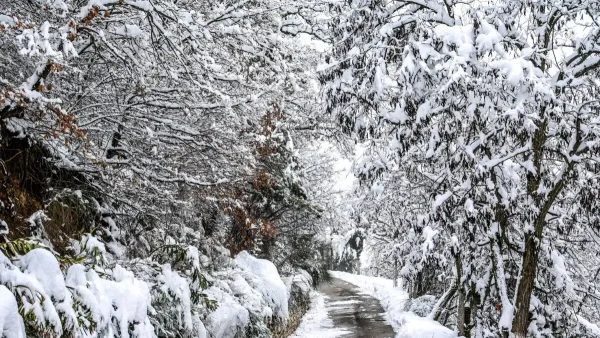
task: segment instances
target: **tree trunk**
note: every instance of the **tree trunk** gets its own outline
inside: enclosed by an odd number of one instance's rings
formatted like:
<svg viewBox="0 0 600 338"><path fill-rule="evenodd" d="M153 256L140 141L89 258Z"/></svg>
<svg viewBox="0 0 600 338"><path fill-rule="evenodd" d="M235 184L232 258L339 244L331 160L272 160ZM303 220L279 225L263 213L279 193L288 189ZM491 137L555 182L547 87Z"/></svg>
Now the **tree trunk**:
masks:
<svg viewBox="0 0 600 338"><path fill-rule="evenodd" d="M412 284L410 298L417 298L422 295L420 294L422 287L422 272L418 271L416 277Z"/></svg>
<svg viewBox="0 0 600 338"><path fill-rule="evenodd" d="M521 277L519 282L515 304L516 309L516 313L513 320L512 331L517 338L522 338L526 337L530 321L530 314L529 309L536 276L539 254L539 249L543 236L543 231L546 224L546 217L551 207L564 187L569 174L573 169L574 162L569 162L567 167L564 171L562 178L557 182L548 195L545 201L541 204L541 197L536 193L542 179L537 175L528 177L528 194L536 199L541 207L534 224L534 232L525 235L525 248L521 270ZM538 137L538 130L534 139L534 164L536 165L537 173L541 172L539 163L545 139L545 135ZM574 144L574 149L579 149L579 140ZM546 123L545 121L540 130L546 130Z"/></svg>
<svg viewBox="0 0 600 338"><path fill-rule="evenodd" d="M517 338L522 338L526 337L530 321L530 314L529 310L531 297L533 290L537 267L538 255L538 239L532 234L528 234L526 242L525 251L523 259L521 277L519 283L515 305L516 309L516 313L514 318L512 331Z"/></svg>
<svg viewBox="0 0 600 338"><path fill-rule="evenodd" d="M465 336L465 294L463 288L459 288L458 303L457 324L458 335L461 336Z"/></svg>
<svg viewBox="0 0 600 338"><path fill-rule="evenodd" d="M458 301L457 312L458 310L457 317L457 328L459 336L465 336L465 292L463 286L461 282L462 276L462 266L461 257L460 253L455 255L456 267L457 276L456 283L458 290Z"/></svg>
<svg viewBox="0 0 600 338"><path fill-rule="evenodd" d="M393 280L393 287L396 288L398 283L397 284L398 276L398 260L395 254L394 257L394 263Z"/></svg>
<svg viewBox="0 0 600 338"><path fill-rule="evenodd" d="M466 329L465 336L466 338L470 338L472 337L471 333L477 322L477 313L479 305L481 302L481 297L476 289L476 285L473 281L471 283L469 294L469 303L467 308L465 312L465 325Z"/></svg>
<svg viewBox="0 0 600 338"><path fill-rule="evenodd" d="M330 247L330 270L334 270L334 252L332 247Z"/></svg>
<svg viewBox="0 0 600 338"><path fill-rule="evenodd" d="M544 207L542 209L536 220L533 233L529 233L525 235L525 247L521 271L521 277L519 282L514 306L516 311L512 325L512 331L517 338L522 338L526 337L530 320L529 308L536 274L538 257L538 244L542 237L545 219ZM540 206L541 202L541 197L537 192L541 182L541 160L546 137L547 121L543 121L535 132L532 141L533 161L536 172L527 174L527 193L535 202L536 206ZM543 107L540 116L545 116L545 107ZM545 203L552 205L550 200Z"/></svg>

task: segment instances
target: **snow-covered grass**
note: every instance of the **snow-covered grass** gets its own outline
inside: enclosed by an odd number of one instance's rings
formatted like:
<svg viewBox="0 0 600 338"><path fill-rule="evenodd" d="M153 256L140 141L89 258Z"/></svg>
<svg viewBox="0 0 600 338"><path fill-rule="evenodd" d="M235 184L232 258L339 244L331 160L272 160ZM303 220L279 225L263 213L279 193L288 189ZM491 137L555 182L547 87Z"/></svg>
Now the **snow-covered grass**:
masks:
<svg viewBox="0 0 600 338"><path fill-rule="evenodd" d="M311 294L311 306L309 310L305 315L296 331L290 338L332 338L341 336L346 333L348 333L348 331L337 329L333 327L333 322L328 316L327 308L325 304L325 296L320 293L313 291Z"/></svg>
<svg viewBox="0 0 600 338"><path fill-rule="evenodd" d="M378 299L386 312L386 319L393 327L397 334L397 338L452 338L457 336L456 333L437 322L427 318L419 316L413 313L405 311L405 304L408 299L408 294L400 288L394 288L392 280L384 278L350 274L345 272L331 271L331 275L358 286L362 292Z"/></svg>

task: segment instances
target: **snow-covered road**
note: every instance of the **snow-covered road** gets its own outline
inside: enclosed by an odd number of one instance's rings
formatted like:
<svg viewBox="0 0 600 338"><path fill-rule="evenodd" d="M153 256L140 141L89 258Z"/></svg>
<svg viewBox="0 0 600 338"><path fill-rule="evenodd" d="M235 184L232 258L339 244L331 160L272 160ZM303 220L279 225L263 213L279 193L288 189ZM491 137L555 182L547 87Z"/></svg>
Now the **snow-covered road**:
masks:
<svg viewBox="0 0 600 338"><path fill-rule="evenodd" d="M339 278L332 278L331 282L321 286L318 294L314 294L313 308L309 312L294 337L299 338L333 337L356 338L391 338L395 336L394 329L385 321L385 313L378 300L361 292L358 287Z"/></svg>
<svg viewBox="0 0 600 338"><path fill-rule="evenodd" d="M456 338L455 332L430 319L418 316L411 312L406 312L404 305L408 297L406 293L400 288L394 288L390 279L349 274L341 272L331 272L334 278L331 283L322 285L319 290L312 295L313 299L311 308L305 316L302 322L292 338L332 338L336 337L351 338L391 337L406 338Z"/></svg>

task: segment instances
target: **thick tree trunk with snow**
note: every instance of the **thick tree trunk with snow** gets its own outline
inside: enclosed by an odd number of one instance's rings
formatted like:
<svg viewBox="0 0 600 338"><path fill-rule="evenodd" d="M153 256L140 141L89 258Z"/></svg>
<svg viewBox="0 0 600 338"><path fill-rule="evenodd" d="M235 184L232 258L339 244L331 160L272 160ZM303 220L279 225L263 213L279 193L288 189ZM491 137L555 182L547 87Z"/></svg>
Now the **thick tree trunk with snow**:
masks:
<svg viewBox="0 0 600 338"><path fill-rule="evenodd" d="M457 328L459 336L464 336L466 335L465 324L465 295L464 291L461 287L459 290L458 300L457 327Z"/></svg>
<svg viewBox="0 0 600 338"><path fill-rule="evenodd" d="M531 297L533 291L538 259L538 247L537 245L538 239L532 234L527 237L523 262L521 278L519 284L515 305L517 310L513 322L513 332L515 336L520 338L526 336L530 321L530 314L529 310Z"/></svg>
<svg viewBox="0 0 600 338"><path fill-rule="evenodd" d="M512 325L512 331L518 337L525 337L529 326L530 318L529 307L534 284L536 271L538 262L538 246L542 236L545 215L540 212L535 225L535 233L529 233L525 235L525 246L522 263L521 272L521 278L518 286L515 304L516 312ZM533 164L537 172L527 174L527 193L539 206L541 197L539 196L538 191L541 181L541 164L546 135L547 122L543 121L538 127L533 136L532 149ZM540 116L544 116L545 108L540 111Z"/></svg>

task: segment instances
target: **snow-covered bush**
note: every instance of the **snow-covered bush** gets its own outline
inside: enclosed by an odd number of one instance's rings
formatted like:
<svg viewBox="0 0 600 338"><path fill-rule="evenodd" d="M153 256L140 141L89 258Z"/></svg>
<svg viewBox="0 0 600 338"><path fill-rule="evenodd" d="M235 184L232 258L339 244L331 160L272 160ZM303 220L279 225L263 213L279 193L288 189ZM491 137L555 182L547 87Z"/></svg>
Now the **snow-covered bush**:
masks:
<svg viewBox="0 0 600 338"><path fill-rule="evenodd" d="M273 321L284 322L288 319L288 305L289 295L288 288L281 278L275 266L270 261L256 258L244 250L231 260L228 270L214 272L212 287L206 290L206 294L217 301L218 308L208 316L207 326L215 338L232 338L243 333L247 335L253 334L247 337L261 337L269 332L267 324Z"/></svg>
<svg viewBox="0 0 600 338"><path fill-rule="evenodd" d="M25 324L19 332L24 335L31 336L42 335L52 337L152 337L154 330L147 315L151 304L151 299L148 284L135 278L131 272L117 265L113 268L96 271L79 264L74 264L69 267L65 275L55 254L46 248L36 247L21 256L14 256L11 261L0 250L0 284L14 295L19 306L19 319ZM6 318L15 314L7 313Z"/></svg>
<svg viewBox="0 0 600 338"><path fill-rule="evenodd" d="M159 337L205 337L207 333L201 318L216 306L215 302L207 298L203 291L209 286L205 274L201 271L200 256L196 247L192 246L185 247L173 244L168 244L156 250L151 260L140 260L134 263L138 267L134 269L149 280L151 285L152 303L151 320Z"/></svg>
<svg viewBox="0 0 600 338"><path fill-rule="evenodd" d="M436 297L431 295L426 295L416 298L407 300L405 306L405 310L413 313L419 316L424 317L428 316L430 314L436 303Z"/></svg>
<svg viewBox="0 0 600 338"><path fill-rule="evenodd" d="M278 338L283 338L288 337L296 330L304 315L308 310L311 304L311 300L310 296L313 284L313 280L311 276L306 270L299 269L296 274L282 278L287 288L289 296L288 304L289 312L288 320L284 323L276 322L272 322L270 327L273 337Z"/></svg>
<svg viewBox="0 0 600 338"><path fill-rule="evenodd" d="M245 273L247 273L254 289L258 290L263 297L263 299L268 306L264 310L266 317L275 317L284 320L288 318L288 292L285 284L281 279L277 270L273 263L267 260L255 258L245 251L238 254L235 259L236 264Z"/></svg>
<svg viewBox="0 0 600 338"><path fill-rule="evenodd" d="M285 326L289 313L290 295L294 295L293 301L306 297L311 288L311 278L306 272L282 279L273 263L255 257L244 251L234 259L222 257L229 263L211 274L201 271L200 261L204 260L195 247L185 248L170 244L163 249L163 255L156 254L144 260L139 259L126 262L127 268L116 264L109 268L107 262L115 262L114 257L105 251L104 243L90 235L85 235L77 263L65 260L50 249L34 242L3 244L0 254L0 292L7 300L0 312L0 328L11 331L11 337L45 335L51 337L207 337L209 333L213 338L254 337L271 337L271 323ZM11 259L4 255L4 251L12 253Z"/></svg>
<svg viewBox="0 0 600 338"><path fill-rule="evenodd" d="M181 337L206 337L206 330L200 317L214 307L214 302L206 298L202 292L208 285L206 279L200 270L200 258L195 247L182 248L178 246L170 246L159 255L144 260L120 261L106 251L106 244L90 234L84 234L79 244L72 247L75 257L64 257L35 241L17 240L0 244L0 284L12 292L20 308L19 318L24 322L23 332L34 336L42 334L49 337L152 337L156 336ZM183 270L181 273L172 269L167 260ZM4 317L8 318L13 315L6 311ZM120 266L119 262L129 267Z"/></svg>
<svg viewBox="0 0 600 338"><path fill-rule="evenodd" d="M0 302L0 336L8 338L25 338L25 329L22 318L19 313L18 308L18 304L14 296L9 289L7 289L4 285L0 285L0 298L3 302Z"/></svg>

